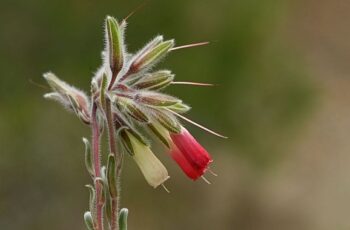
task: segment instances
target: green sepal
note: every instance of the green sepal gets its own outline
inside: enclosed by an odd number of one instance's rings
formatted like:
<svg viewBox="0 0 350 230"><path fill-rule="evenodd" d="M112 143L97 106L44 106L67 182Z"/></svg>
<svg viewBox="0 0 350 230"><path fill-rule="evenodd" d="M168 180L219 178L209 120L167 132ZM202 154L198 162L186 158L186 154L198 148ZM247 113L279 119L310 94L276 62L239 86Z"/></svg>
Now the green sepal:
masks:
<svg viewBox="0 0 350 230"><path fill-rule="evenodd" d="M116 162L115 157L113 154L109 154L107 164L107 172L106 177L107 175L107 180L109 191L109 193L112 199L116 198L118 195L117 185L116 170Z"/></svg>
<svg viewBox="0 0 350 230"><path fill-rule="evenodd" d="M168 141L154 125L150 123L148 126L150 129L159 139L166 147L170 148L170 145Z"/></svg>
<svg viewBox="0 0 350 230"><path fill-rule="evenodd" d="M132 156L134 153L133 154L133 149L131 141L127 134L126 130L129 128L123 127L122 127L118 130L117 135L119 136L119 140L123 148L128 154Z"/></svg>
<svg viewBox="0 0 350 230"><path fill-rule="evenodd" d="M168 52L174 45L174 40L170 40L162 42L161 43L145 52L145 53L137 62L133 64L136 68L136 69L140 70L151 66L157 62L168 53Z"/></svg>
<svg viewBox="0 0 350 230"><path fill-rule="evenodd" d="M142 91L144 92L139 92L135 97L137 101L146 105L158 107L167 107L182 102L180 99L164 94L156 92L150 91Z"/></svg>
<svg viewBox="0 0 350 230"><path fill-rule="evenodd" d="M109 225L111 225L112 217L112 209L111 200L110 196L106 196L106 200L104 208L106 216L107 221Z"/></svg>
<svg viewBox="0 0 350 230"><path fill-rule="evenodd" d="M181 102L176 104L166 107L172 111L176 112L177 113L184 113L188 112L191 108L191 107Z"/></svg>
<svg viewBox="0 0 350 230"><path fill-rule="evenodd" d="M173 80L174 79L174 75L169 71L165 70L161 70L163 71L158 71L153 73L147 74L141 79L134 84L133 87L140 89L157 90L164 88L170 84Z"/></svg>
<svg viewBox="0 0 350 230"><path fill-rule="evenodd" d="M170 114L163 112L156 112L155 115L155 117L160 124L169 131L173 133L180 133L181 131L181 126L180 124L175 117L171 114Z"/></svg>
<svg viewBox="0 0 350 230"><path fill-rule="evenodd" d="M127 131L133 135L138 141L146 146L149 146L149 144L141 134L134 129L132 128L128 128Z"/></svg>

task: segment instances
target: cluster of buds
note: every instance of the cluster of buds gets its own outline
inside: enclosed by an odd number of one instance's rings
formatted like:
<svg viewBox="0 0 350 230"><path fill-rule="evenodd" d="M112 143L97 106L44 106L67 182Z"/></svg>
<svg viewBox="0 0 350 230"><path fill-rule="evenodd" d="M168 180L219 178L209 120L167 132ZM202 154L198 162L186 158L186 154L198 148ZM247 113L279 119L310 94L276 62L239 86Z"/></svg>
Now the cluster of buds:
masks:
<svg viewBox="0 0 350 230"><path fill-rule="evenodd" d="M99 201L104 204L108 212L110 202L105 202L109 199L113 200L117 195L118 171L121 167L122 158L126 154L132 156L149 185L155 188L163 184L169 178L168 171L151 150L149 141L145 134L152 132L166 146L171 156L189 178L195 180L203 176L212 161L211 157L208 153L179 122L178 118L188 119L181 115L191 108L178 98L163 93L162 89L174 83L174 75L168 70L153 71L153 67L170 52L179 48L174 46L174 40L164 40L162 36L157 36L136 53L132 54L127 51L124 41L124 35L127 21L118 22L115 18L107 16L105 23L105 32L106 46L102 53L103 63L91 81L91 98L87 97L85 93L71 86L59 79L52 73L47 73L43 75L54 92L45 94L45 98L56 100L69 110L75 113L82 122L91 126L93 134L92 145L92 151L86 151L86 162L87 168L95 183L95 188L90 187L92 192L90 204L90 212L86 212L85 219L90 229L102 229L98 222L99 217L98 206ZM110 154L108 160L107 167L100 167L99 139L106 125L110 143ZM113 215L106 219L111 220L110 226L113 226ZM88 141L84 139L86 146L90 145Z"/></svg>

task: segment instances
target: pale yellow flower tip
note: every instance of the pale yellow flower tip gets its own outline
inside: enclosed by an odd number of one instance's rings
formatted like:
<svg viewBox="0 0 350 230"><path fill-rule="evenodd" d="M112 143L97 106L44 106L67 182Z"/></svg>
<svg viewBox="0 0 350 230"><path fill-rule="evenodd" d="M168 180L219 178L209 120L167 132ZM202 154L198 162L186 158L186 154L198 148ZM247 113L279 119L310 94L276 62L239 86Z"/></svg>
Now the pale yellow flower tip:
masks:
<svg viewBox="0 0 350 230"><path fill-rule="evenodd" d="M149 185L155 188L164 183L169 177L167 169L165 167L160 161L153 153L150 148L139 141L131 134L128 132L129 137L133 148L133 154L134 152L133 158L137 164L144 176Z"/></svg>

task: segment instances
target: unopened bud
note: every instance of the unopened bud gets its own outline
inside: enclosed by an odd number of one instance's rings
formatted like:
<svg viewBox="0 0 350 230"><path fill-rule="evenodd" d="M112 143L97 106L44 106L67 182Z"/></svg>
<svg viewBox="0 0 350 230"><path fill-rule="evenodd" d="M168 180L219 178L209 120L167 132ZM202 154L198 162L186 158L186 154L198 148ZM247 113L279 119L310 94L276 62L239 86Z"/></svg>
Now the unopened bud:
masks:
<svg viewBox="0 0 350 230"><path fill-rule="evenodd" d="M89 124L90 122L90 110L89 112L90 103L86 95L81 91L69 85L55 76L53 73L45 73L44 77L54 92L53 93L45 94L44 97L46 98L55 100L59 102L63 105L68 109L74 112L84 123Z"/></svg>
<svg viewBox="0 0 350 230"><path fill-rule="evenodd" d="M174 45L174 40L169 40L160 43L155 46L152 46L145 50L144 51L141 55L136 57L132 64L131 69L135 72L139 71L145 68L148 68L152 66L163 58Z"/></svg>
<svg viewBox="0 0 350 230"><path fill-rule="evenodd" d="M143 91L136 94L135 99L136 101L144 104L147 105L159 107L165 107L169 106L182 102L180 99L167 95L160 93L149 91Z"/></svg>
<svg viewBox="0 0 350 230"><path fill-rule="evenodd" d="M116 19L110 16L107 16L106 21L106 33L108 49L108 53L109 63L113 75L117 74L122 68L124 61L123 41L123 37L122 32Z"/></svg>
<svg viewBox="0 0 350 230"><path fill-rule="evenodd" d="M174 77L174 76L170 71L164 70L162 71L158 71L153 73L147 74L140 80L133 85L133 87L140 89L157 90L161 89L167 86L173 81Z"/></svg>

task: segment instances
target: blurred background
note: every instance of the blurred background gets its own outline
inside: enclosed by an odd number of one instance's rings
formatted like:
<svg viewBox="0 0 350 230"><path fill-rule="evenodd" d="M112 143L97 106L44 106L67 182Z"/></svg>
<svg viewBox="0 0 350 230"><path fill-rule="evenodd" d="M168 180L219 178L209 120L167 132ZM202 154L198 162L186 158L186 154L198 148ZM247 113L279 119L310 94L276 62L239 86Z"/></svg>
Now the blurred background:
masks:
<svg viewBox="0 0 350 230"><path fill-rule="evenodd" d="M130 209L129 229L159 229L280 230L309 230L350 229L350 195L350 76L350 2L345 0L264 0L179 0L175 1L151 0L130 19L126 37L130 52L135 51L157 34L176 39L178 45L202 41L212 41L209 46L173 52L159 67L172 69L179 81L196 81L220 84L212 88L182 86L170 87L168 92L183 99L193 107L188 117L230 137L226 140L220 139L190 125L186 126L211 153L214 159L212 168L219 176L206 175L213 185L207 185L201 180L194 182L187 179L158 143L154 143L154 151L168 168L172 178L167 183L170 194L161 189L155 190L148 186L138 168L130 158L126 158L122 181L123 187L122 206ZM120 1L72 0L0 0L0 228L5 230L36 229L84 229L83 212L88 209L88 190L83 186L91 181L84 167L82 136L90 137L89 128L84 126L75 116L66 112L57 104L43 99L42 95L49 91L36 85L45 84L41 74L51 70L64 80L89 92L90 78L101 62L100 53L103 48L103 21L107 14L122 18L143 2L139 0Z"/></svg>

